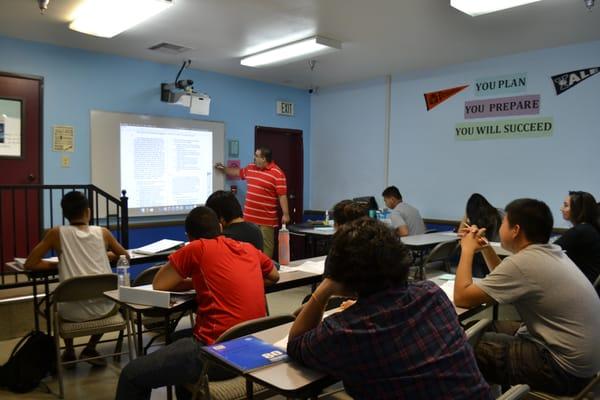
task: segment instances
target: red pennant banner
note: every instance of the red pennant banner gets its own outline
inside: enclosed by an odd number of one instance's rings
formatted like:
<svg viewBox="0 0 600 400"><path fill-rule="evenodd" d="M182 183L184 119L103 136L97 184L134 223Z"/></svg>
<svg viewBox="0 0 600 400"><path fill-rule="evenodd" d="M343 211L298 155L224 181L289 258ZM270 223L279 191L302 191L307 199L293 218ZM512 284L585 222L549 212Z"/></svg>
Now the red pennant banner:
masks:
<svg viewBox="0 0 600 400"><path fill-rule="evenodd" d="M470 85L464 85L456 87L449 88L434 92L425 93L424 95L426 103L427 112L456 94L468 87Z"/></svg>

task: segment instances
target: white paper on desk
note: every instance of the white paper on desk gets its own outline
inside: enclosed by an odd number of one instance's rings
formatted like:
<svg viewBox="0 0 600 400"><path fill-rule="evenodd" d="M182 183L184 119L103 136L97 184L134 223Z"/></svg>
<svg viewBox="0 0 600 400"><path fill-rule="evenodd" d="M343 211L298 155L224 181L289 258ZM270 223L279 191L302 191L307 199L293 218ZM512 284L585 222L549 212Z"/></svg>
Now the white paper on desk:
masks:
<svg viewBox="0 0 600 400"><path fill-rule="evenodd" d="M306 261L298 266L293 268L296 270L302 271L315 274L322 275L324 272L325 259L320 261Z"/></svg>
<svg viewBox="0 0 600 400"><path fill-rule="evenodd" d="M163 252L174 249L184 244L184 242L175 240L167 239L163 239L158 241L136 249L132 250L135 253L147 255L151 255Z"/></svg>
<svg viewBox="0 0 600 400"><path fill-rule="evenodd" d="M283 265L280 265L279 273L285 273L297 271L297 269L296 268Z"/></svg>
<svg viewBox="0 0 600 400"><path fill-rule="evenodd" d="M445 282L439 287L445 292L445 293L449 299L453 302L454 287L455 281L453 280L449 280Z"/></svg>
<svg viewBox="0 0 600 400"><path fill-rule="evenodd" d="M23 267L25 263L26 259L27 258L16 257L15 256L14 261L18 266ZM44 261L52 263L58 263L59 261L58 257L57 256L53 256L55 257L42 258L42 261Z"/></svg>

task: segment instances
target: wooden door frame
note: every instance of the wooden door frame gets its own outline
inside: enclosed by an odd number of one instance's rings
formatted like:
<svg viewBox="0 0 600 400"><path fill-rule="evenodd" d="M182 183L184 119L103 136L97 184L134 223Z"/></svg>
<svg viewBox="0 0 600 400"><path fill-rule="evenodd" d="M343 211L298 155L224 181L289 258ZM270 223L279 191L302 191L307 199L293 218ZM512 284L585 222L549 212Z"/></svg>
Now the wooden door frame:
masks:
<svg viewBox="0 0 600 400"><path fill-rule="evenodd" d="M259 125L255 125L254 134L255 148L256 150L256 139L259 130L268 131L278 134L286 134L291 133L300 136L302 141L301 154L302 165L300 169L299 169L301 181L300 189L302 194L302 201L300 204L301 208L301 212L299 216L300 220L295 222L297 223L302 222L303 213L304 207L304 139L303 130L299 129L291 128L284 128L265 126ZM288 207L289 205L289 198L288 200ZM289 193L289 186L288 191Z"/></svg>

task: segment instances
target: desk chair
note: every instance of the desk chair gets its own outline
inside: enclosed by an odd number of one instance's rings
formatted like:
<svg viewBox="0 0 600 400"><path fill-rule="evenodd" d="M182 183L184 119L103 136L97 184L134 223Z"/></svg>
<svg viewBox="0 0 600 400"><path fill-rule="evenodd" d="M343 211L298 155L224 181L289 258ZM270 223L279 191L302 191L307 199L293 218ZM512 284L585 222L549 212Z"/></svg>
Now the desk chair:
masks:
<svg viewBox="0 0 600 400"><path fill-rule="evenodd" d="M467 339L469 343L474 349L481 338L492 321L488 319L482 319L475 324L468 328L465 332ZM498 396L497 400L511 400L524 399L529 392L530 389L528 385L522 384L512 386L512 387L499 397Z"/></svg>
<svg viewBox="0 0 600 400"><path fill-rule="evenodd" d="M142 315L142 324L146 331L156 333L145 346L143 350L143 354L147 354L148 349L150 348L156 339L166 334L166 328L171 333L175 330L180 320L187 314L189 314L191 326L194 327L193 311L187 310L179 313L175 313L169 316L169 322L168 326L165 326L165 318L163 313L159 310L150 309L141 313ZM152 284L154 278L157 273L164 263L161 263L153 266L141 272L135 279L132 284L132 287Z"/></svg>
<svg viewBox="0 0 600 400"><path fill-rule="evenodd" d="M446 261L452 256L459 244L459 240L451 240L449 241L440 243L435 246L429 253L425 258L423 262L417 266L417 270L415 273L415 279L419 279L421 280L426 279L426 269L427 265L436 262L443 262L444 267L447 272L450 272L450 269Z"/></svg>
<svg viewBox="0 0 600 400"><path fill-rule="evenodd" d="M54 290L52 311L54 327L54 336L56 348L57 370L59 385L59 397L64 398L63 371L63 364L71 364L92 359L119 355L128 353L131 361L133 357L133 346L130 333L129 325L119 312L104 318L81 322L72 322L63 320L58 313L58 303L104 298L103 293L117 288L118 278L116 274L101 274L75 277L62 281ZM84 360L61 362L60 353L60 338L72 339L77 337L101 334L108 332L119 331L121 336L125 329L127 330L128 352L120 352L120 342L117 340L117 347L113 353Z"/></svg>
<svg viewBox="0 0 600 400"><path fill-rule="evenodd" d="M590 381L579 393L574 396L558 396L537 391L529 393L528 399L545 400L582 400L587 399L592 400L596 398L594 395L593 389L600 383L600 372L598 372Z"/></svg>
<svg viewBox="0 0 600 400"><path fill-rule="evenodd" d="M210 362L205 362L201 376L195 384L191 385L187 385L187 389L192 393L192 399L212 400L242 400L247 398L247 392L252 391L254 399L265 399L274 396L274 393L270 391L265 387L247 380L241 376L221 381L214 381L210 382L208 377L210 366ZM294 321L294 315L286 315L270 316L243 322L232 327L219 336L215 343L221 342L252 334L257 332Z"/></svg>

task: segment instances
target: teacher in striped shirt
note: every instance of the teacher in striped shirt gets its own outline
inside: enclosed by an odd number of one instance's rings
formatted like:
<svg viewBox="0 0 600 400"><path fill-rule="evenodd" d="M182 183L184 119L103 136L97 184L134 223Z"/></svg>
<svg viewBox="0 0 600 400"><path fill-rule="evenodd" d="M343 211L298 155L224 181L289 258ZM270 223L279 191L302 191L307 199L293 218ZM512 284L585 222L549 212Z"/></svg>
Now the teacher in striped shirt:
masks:
<svg viewBox="0 0 600 400"><path fill-rule="evenodd" d="M226 167L221 163L216 163L215 168L231 176L237 176L247 181L247 193L244 208L244 220L255 223L260 229L264 240L264 253L270 257L274 256L274 228L278 226L277 206L278 202L282 211L281 223L286 224L290 221L287 196L286 178L284 172L273 162L271 149L266 147L258 147L254 155L254 162L243 168L236 168Z"/></svg>

